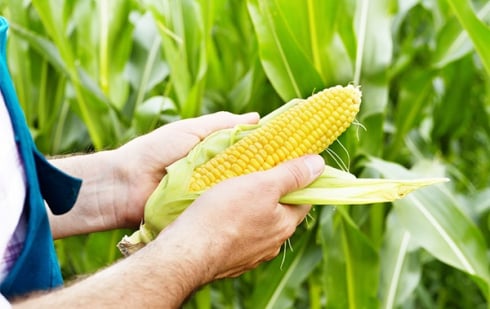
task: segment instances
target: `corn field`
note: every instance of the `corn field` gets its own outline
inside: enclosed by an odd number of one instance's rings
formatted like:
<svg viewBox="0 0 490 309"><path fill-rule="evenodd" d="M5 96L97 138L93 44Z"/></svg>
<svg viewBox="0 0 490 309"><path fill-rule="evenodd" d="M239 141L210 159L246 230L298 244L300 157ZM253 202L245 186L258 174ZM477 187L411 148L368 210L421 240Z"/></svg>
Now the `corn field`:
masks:
<svg viewBox="0 0 490 309"><path fill-rule="evenodd" d="M218 281L199 289L184 305L188 308L490 308L490 2L482 0L247 0L2 0L0 10L10 23L8 51L9 65L19 97L38 148L47 155L94 151L116 147L133 138L168 122L222 110L238 113L258 111L262 116L294 98L304 98L325 87L352 83L361 85L363 101L357 120L360 125L349 128L324 156L329 165L346 169L360 177L393 178L430 177L449 177L452 181L415 192L396 202L361 206L315 205L307 222L301 225L277 258L238 278ZM56 247L66 281L109 265L121 257L116 247L117 240L130 231L120 230L57 240Z"/></svg>

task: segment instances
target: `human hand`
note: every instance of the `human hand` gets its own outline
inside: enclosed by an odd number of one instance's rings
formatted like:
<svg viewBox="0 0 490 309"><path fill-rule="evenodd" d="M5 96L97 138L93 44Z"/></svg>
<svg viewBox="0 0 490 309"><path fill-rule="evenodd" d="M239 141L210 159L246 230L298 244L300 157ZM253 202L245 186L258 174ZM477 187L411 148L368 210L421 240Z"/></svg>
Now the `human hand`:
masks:
<svg viewBox="0 0 490 309"><path fill-rule="evenodd" d="M166 167L184 156L198 143L207 136L217 130L234 127L239 124L252 124L257 122L259 118L258 113L252 113L237 115L226 112L219 112L199 117L178 121L165 125L147 134L133 140L116 150L119 160L118 165L122 167L121 180L125 182L126 191L127 195L123 203L114 203L116 218L119 227L136 227L141 221L146 200L156 187L166 172Z"/></svg>
<svg viewBox="0 0 490 309"><path fill-rule="evenodd" d="M193 204L157 237L157 241L166 246L178 247L185 252L181 253L190 264L197 263L195 274L199 274L204 270L209 270L202 282L205 283L220 278L237 276L278 255L281 246L292 234L310 210L310 205L297 206L280 204L279 200L285 194L306 186L322 173L325 161L319 156L310 155L286 162L270 170L237 177L221 182L200 196Z"/></svg>
<svg viewBox="0 0 490 309"><path fill-rule="evenodd" d="M320 156L305 156L282 164L272 169L242 176L223 181L206 192L192 204L171 224L160 233L157 238L129 257L81 281L52 293L43 293L22 303L25 307L32 308L47 306L64 307L75 302L83 307L133 307L137 306L150 307L161 306L171 308L179 307L185 298L197 288L216 279L237 276L278 255L281 246L293 233L296 227L304 218L310 209L309 205L299 206L282 205L278 202L284 194L306 186L323 172L324 162ZM91 207L79 207L68 221L72 227L87 218L86 213L94 211ZM102 158L91 156L89 161L101 169L106 168L99 162L111 163L105 159L114 158L112 154L101 153ZM131 288L132 297L127 297L127 282L134 282ZM88 196L96 196L92 203L97 203L97 194L89 194L92 190L86 189ZM95 185L87 185L96 191L103 183ZM79 163L87 161L80 157Z"/></svg>

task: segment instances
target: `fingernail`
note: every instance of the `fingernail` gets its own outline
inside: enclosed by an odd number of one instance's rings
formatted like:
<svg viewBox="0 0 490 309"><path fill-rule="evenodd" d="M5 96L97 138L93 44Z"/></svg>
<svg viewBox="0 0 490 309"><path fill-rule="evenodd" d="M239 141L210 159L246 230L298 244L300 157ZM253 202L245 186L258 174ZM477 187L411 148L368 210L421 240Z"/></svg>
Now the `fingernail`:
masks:
<svg viewBox="0 0 490 309"><path fill-rule="evenodd" d="M324 160L321 156L317 155L309 155L304 158L304 161L310 171L311 176L314 178L318 177L323 171L324 169L325 164Z"/></svg>

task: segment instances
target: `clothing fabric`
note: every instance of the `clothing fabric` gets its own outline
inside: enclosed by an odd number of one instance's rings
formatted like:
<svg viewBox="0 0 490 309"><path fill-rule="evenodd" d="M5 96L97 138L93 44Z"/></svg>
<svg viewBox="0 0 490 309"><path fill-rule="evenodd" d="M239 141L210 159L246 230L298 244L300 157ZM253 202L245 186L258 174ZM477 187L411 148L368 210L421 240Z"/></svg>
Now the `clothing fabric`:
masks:
<svg viewBox="0 0 490 309"><path fill-rule="evenodd" d="M0 90L3 96L10 118L14 134L14 138L24 169L24 174L26 182L26 191L24 208L25 218L27 226L24 244L18 257L9 272L0 285L0 293L7 298L35 291L49 289L61 285L63 281L55 251L45 205L45 200L53 214L62 214L70 210L75 202L81 185L81 180L70 176L52 166L37 149L31 136L23 113L21 109L8 71L6 60L6 44L8 24L4 18L0 16ZM10 205L2 205L3 208Z"/></svg>
<svg viewBox="0 0 490 309"><path fill-rule="evenodd" d="M3 255L2 262L2 280L4 279L17 260L21 253L24 243L26 235L27 225L25 214L22 214L20 219L18 221L17 227L14 232L9 241Z"/></svg>
<svg viewBox="0 0 490 309"><path fill-rule="evenodd" d="M12 307L8 300L0 294L0 309L8 309L12 308Z"/></svg>
<svg viewBox="0 0 490 309"><path fill-rule="evenodd" d="M5 253L0 256L0 282L3 280L17 258L22 248L25 237L25 220L20 221L23 211L26 192L26 184L23 167L16 145L10 117L6 108L3 97L0 92L0 149L3 149L0 153L0 218L4 218L0 226L0 253Z"/></svg>

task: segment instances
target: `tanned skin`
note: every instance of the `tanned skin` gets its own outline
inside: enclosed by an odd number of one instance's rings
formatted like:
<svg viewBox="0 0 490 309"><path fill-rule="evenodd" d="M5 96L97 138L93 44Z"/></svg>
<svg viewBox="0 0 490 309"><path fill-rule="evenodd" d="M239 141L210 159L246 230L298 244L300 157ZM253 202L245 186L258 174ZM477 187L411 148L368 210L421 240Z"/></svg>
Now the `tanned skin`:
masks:
<svg viewBox="0 0 490 309"><path fill-rule="evenodd" d="M85 279L53 291L28 295L14 300L13 308L67 308L78 307L109 308L178 308L192 292L205 284L221 278L237 276L277 256L281 246L292 234L310 210L310 205L296 206L279 204L279 199L285 194L306 186L320 175L325 164L321 156L309 155L282 164L272 169L227 180L215 186L202 195L153 241L129 257L125 258ZM53 236L57 238L117 228L137 227L141 220L145 202L165 173L165 167L187 154L194 145L214 131L240 124L258 122L257 114L236 115L222 112L172 123L138 138L115 150L52 160L53 164L70 174L84 179L79 197L72 211L62 216L49 215Z"/></svg>

